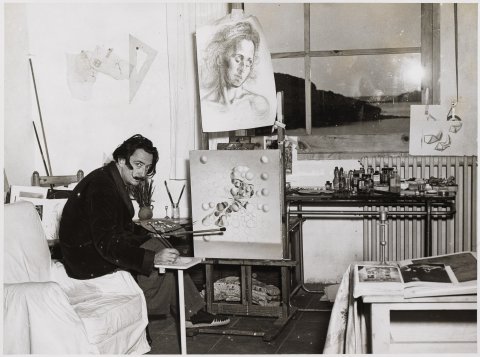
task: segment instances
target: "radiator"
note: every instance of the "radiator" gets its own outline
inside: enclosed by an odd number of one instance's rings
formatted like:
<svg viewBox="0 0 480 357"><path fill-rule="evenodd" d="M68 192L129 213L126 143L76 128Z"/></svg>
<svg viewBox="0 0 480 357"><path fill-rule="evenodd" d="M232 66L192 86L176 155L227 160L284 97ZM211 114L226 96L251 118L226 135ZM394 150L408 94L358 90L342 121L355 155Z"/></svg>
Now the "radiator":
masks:
<svg viewBox="0 0 480 357"><path fill-rule="evenodd" d="M476 251L476 236L477 232L476 223L477 209L476 205L477 187L477 156L452 157L426 156L411 156L406 154L397 156L385 156L365 157L360 160L366 169L370 166L379 171L382 167L392 167L396 169L402 178L428 178L432 176L442 178L454 176L458 185L455 203L456 207L456 214L452 217L434 218L432 224L432 254L437 255L469 250ZM424 219L420 217L411 217L400 216L388 218L387 233L386 260L398 260L415 258L424 256ZM379 220L375 218L365 218L363 224L363 256L365 260L379 260L380 244L379 246L380 231ZM392 207L396 210L423 210L419 207ZM364 207L364 210L378 210L380 207ZM445 208L433 208L433 212L437 211L446 210Z"/></svg>

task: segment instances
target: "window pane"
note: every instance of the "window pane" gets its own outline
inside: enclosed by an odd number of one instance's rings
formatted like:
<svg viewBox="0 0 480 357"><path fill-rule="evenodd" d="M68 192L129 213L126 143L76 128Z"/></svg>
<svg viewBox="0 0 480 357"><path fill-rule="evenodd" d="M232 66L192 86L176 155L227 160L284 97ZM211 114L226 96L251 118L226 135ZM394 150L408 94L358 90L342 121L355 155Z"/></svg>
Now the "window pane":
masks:
<svg viewBox="0 0 480 357"><path fill-rule="evenodd" d="M389 133L404 129L408 123L411 104L421 104L421 67L420 54L401 54L397 55L384 55L312 58L311 70L312 80L318 90L312 98L312 127L323 127L328 126L337 127L356 124L355 133ZM380 121L386 122L381 125Z"/></svg>
<svg viewBox="0 0 480 357"><path fill-rule="evenodd" d="M348 4L316 3L310 5L311 31L311 50L337 50L404 47L420 47L421 19L421 4L417 3L383 4ZM284 34L277 32L278 37Z"/></svg>
<svg viewBox="0 0 480 357"><path fill-rule="evenodd" d="M303 57L301 58L292 58L272 59L272 63L273 69L275 73L282 73L291 75L302 79L302 83L305 77L305 71L304 67L305 61Z"/></svg>
<svg viewBox="0 0 480 357"><path fill-rule="evenodd" d="M305 81L304 58L291 58L289 59L273 59L272 62L274 71L276 90L278 92L283 90L284 96L283 110L284 117L284 121L287 125L289 129L300 128L305 128Z"/></svg>
<svg viewBox="0 0 480 357"><path fill-rule="evenodd" d="M245 15L253 15L257 17L263 29L271 53L304 51L304 13L303 4L277 4L273 3L267 4L244 3Z"/></svg>
<svg viewBox="0 0 480 357"><path fill-rule="evenodd" d="M357 98L366 98L392 101L395 96L404 95L416 91L420 91L422 72L420 54L396 54L394 55L374 55L335 57L319 57L311 59L312 82L316 84L317 89L329 90L342 95Z"/></svg>

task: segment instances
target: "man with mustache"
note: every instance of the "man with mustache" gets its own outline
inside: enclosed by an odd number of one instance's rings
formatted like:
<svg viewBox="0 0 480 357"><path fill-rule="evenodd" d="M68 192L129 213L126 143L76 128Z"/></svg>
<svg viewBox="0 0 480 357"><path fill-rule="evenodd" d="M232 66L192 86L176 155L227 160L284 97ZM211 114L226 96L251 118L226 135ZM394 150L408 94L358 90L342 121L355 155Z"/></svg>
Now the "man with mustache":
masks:
<svg viewBox="0 0 480 357"><path fill-rule="evenodd" d="M63 210L59 231L59 239L65 267L68 275L76 279L89 279L105 275L118 270L130 271L136 278L145 295L149 315L164 315L176 310L177 299L174 274L170 272L160 275L154 264L173 263L180 253L166 242L164 238L154 235L131 221L135 212L128 193L128 186L135 186L145 179L154 175L159 153L149 139L137 134L123 142L113 153L114 160L105 166L93 171L77 184ZM203 310L205 303L190 277L185 274L185 314L187 321L187 327L216 326L228 324L230 319L214 316Z"/></svg>

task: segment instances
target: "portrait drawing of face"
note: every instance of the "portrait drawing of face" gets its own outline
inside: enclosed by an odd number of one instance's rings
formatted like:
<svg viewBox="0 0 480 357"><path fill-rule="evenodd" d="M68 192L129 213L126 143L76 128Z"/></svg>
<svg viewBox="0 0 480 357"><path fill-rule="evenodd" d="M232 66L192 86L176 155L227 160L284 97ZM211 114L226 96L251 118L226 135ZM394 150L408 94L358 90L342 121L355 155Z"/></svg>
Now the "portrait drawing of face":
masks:
<svg viewBox="0 0 480 357"><path fill-rule="evenodd" d="M276 112L276 97L271 58L265 46L265 40L258 21L252 16L233 21L228 17L222 18L214 24L197 30L197 49L202 119L202 128L204 132L217 131L224 131L251 128L273 124Z"/></svg>
<svg viewBox="0 0 480 357"><path fill-rule="evenodd" d="M242 38L241 40L237 41L234 49L227 54L226 62L226 70L225 81L227 86L232 87L240 87L247 79L251 72L254 60L255 52L255 48L253 42Z"/></svg>

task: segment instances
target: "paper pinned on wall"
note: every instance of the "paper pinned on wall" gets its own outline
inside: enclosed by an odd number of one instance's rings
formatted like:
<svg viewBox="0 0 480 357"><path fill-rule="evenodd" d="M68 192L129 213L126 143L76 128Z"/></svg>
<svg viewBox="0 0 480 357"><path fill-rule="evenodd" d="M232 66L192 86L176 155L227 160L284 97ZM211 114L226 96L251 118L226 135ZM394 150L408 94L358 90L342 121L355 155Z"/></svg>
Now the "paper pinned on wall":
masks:
<svg viewBox="0 0 480 357"><path fill-rule="evenodd" d="M67 80L70 91L74 98L86 101L91 98L93 90L93 86L96 81L97 73L102 73L116 80L124 80L129 78L130 66L128 62L122 59L114 53L112 48L107 49L102 46L96 46L93 51L82 50L79 54L67 54Z"/></svg>
<svg viewBox="0 0 480 357"><path fill-rule="evenodd" d="M218 20L214 23L200 28L196 32L200 95L201 101L202 126L203 132L217 132L252 128L273 125L276 113L276 93L271 58L263 32L257 19L253 16L240 16L237 11L234 16L228 15Z"/></svg>
<svg viewBox="0 0 480 357"><path fill-rule="evenodd" d="M410 120L410 130L409 153L412 155L429 155L446 156L469 155L476 155L477 149L477 145L476 140L470 138L476 131L477 126L469 117L463 118L461 113L469 112L460 104L453 107L450 103L439 105L411 105Z"/></svg>
<svg viewBox="0 0 480 357"><path fill-rule="evenodd" d="M28 186L12 185L10 189L10 203L12 203L25 198L42 199L46 199L49 187L32 186Z"/></svg>

